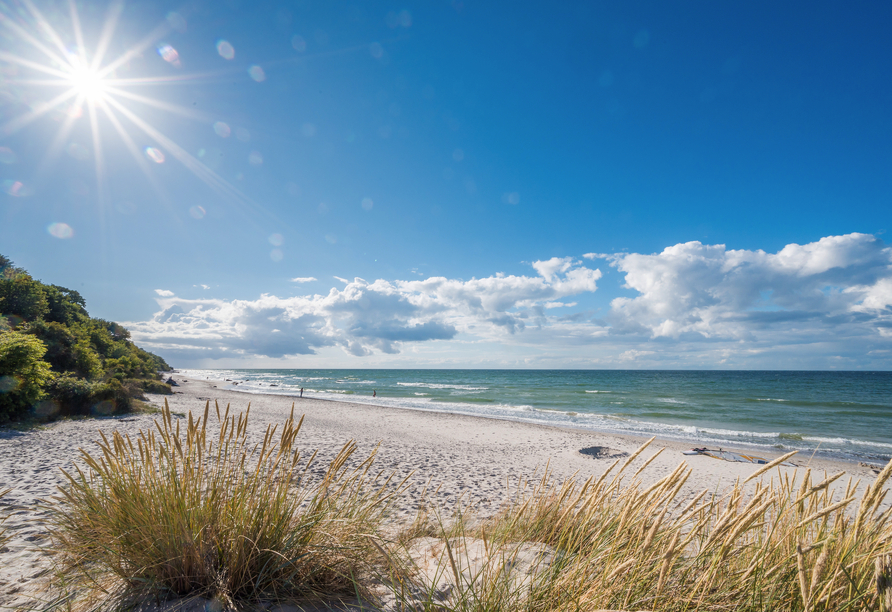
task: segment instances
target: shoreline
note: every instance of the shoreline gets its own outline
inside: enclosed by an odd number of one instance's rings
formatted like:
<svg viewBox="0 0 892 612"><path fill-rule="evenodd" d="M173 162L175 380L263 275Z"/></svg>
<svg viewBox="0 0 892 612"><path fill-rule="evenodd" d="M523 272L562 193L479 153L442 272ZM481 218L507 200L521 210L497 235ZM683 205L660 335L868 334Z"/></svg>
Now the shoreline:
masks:
<svg viewBox="0 0 892 612"><path fill-rule="evenodd" d="M319 450L311 472L319 475L349 440L356 443L353 466L375 452L374 473L393 474L396 482L406 478L406 488L387 520L394 525L411 523L421 506L439 507L447 519L459 507L481 518L492 516L523 491L525 483L537 484L547 470L554 483L600 476L617 461L623 462L646 440L638 437L475 416L327 400L236 392L218 388L219 381L191 379L175 372L176 381L184 380L172 395L149 395L149 403L160 408L166 399L173 413L201 415L207 402L217 401L237 414L251 406L248 433L251 440L260 441L268 424L280 424L289 416L293 403L295 417L305 415L297 443L307 456ZM5 525L12 537L0 562L0 607L16 608L37 601L51 561L44 547L49 545L45 524L47 514L38 501L55 495L63 480L60 469L81 463L80 448L93 453L101 431L108 437L113 430L132 437L155 426L156 414L128 414L114 417L57 421L28 431L0 430L0 491L11 486L12 492L0 501L0 510L13 512ZM675 499L682 506L704 490L720 495L759 469L759 465L728 462L701 455L681 455L690 446L674 440L656 439L631 465L623 482L631 482L634 471L655 454L660 453L637 478L645 488L685 463L692 471ZM814 472L832 474L843 471L859 482L854 494L860 495L875 478L873 471L855 463L796 456L792 459L800 468L776 467L761 479L800 476L806 464ZM846 486L844 477L833 492L838 501ZM888 508L892 500L888 494L881 507ZM758 479L745 485L750 492Z"/></svg>
<svg viewBox="0 0 892 612"><path fill-rule="evenodd" d="M216 387L217 391L252 397L262 397L292 401L315 401L374 408L398 410L422 414L446 414L469 418L525 424L534 427L552 428L563 431L612 437L643 443L651 436L594 427L575 426L571 424L547 423L528 418L494 415L484 415L445 409L429 409L412 406L391 406L374 401L371 397L360 396L363 401L311 396L300 397L286 393L269 393L257 390L245 391L229 388ZM779 449L773 446L735 442L720 443L710 440L688 439L675 436L654 434L656 443L679 450L684 450L705 445L722 450L760 456L770 461L795 449ZM822 452L820 446L812 450L801 449L793 458L793 462L798 464L804 461L811 464L817 461L835 466L842 466L838 470L850 471L854 467L874 473L886 465L884 461L865 461L831 452ZM232 381L211 378L203 379L191 377L174 369L164 376L176 375L191 381L213 383L220 386L232 387ZM440 402L431 402L435 406Z"/></svg>
<svg viewBox="0 0 892 612"><path fill-rule="evenodd" d="M645 436L552 424L540 423L505 417L465 414L446 411L420 409L412 407L396 407L370 402L354 402L346 400L312 397L302 397L276 393L248 392L219 388L229 383L223 380L190 378L178 372L173 373L189 382L184 386L176 387L174 396L153 396L157 398L168 397L172 410L174 404L170 398L179 394L187 395L199 401L213 400L215 394L228 399L235 409L244 409L249 402L254 406L258 403L265 405L269 403L294 404L296 415L302 406L312 408L317 403L340 407L335 411L369 410L372 417L376 412L390 417L405 413L412 421L438 417L442 419L458 422L476 423L481 427L502 428L498 424L522 429L539 430L565 436L569 440L599 439L607 448L613 441L613 446L622 447L619 452L631 453L649 439ZM685 456L680 453L691 448L691 442L670 437L656 436L650 447L655 450L661 448L671 452L678 452L675 456L678 460L701 462L707 467L703 472L726 472L720 468L733 467L734 474L747 475L760 467L756 464L727 462L704 456ZM798 467L809 467L832 472L843 471L863 479L870 479L875 473L873 468L857 460L823 456L817 452L809 454L799 453L790 460ZM770 461L786 453L782 451L760 448L758 452ZM744 444L723 446L723 450L749 453L754 449ZM596 459L605 469L610 465ZM714 466L717 470L709 470L707 466Z"/></svg>

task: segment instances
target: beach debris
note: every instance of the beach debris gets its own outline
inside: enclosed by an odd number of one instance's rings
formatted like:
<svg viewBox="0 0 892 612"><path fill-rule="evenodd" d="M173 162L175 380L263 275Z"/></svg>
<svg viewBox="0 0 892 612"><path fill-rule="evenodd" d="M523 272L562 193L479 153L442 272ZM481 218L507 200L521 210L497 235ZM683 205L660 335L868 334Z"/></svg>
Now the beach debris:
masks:
<svg viewBox="0 0 892 612"><path fill-rule="evenodd" d="M583 455L589 456L595 459L615 459L628 456L628 453L602 446L591 446L579 450L579 453Z"/></svg>
<svg viewBox="0 0 892 612"><path fill-rule="evenodd" d="M687 451L683 451L683 455L703 455L730 462L738 462L762 465L773 463L769 460L761 457L750 455L737 453L720 449L695 448ZM783 461L776 465L788 467L797 467L794 463Z"/></svg>

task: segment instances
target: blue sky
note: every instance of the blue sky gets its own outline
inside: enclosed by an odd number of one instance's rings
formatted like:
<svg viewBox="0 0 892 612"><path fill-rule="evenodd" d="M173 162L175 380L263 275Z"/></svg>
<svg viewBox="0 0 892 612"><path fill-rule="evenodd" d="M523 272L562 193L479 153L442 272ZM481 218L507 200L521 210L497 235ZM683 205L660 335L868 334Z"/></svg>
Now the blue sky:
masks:
<svg viewBox="0 0 892 612"><path fill-rule="evenodd" d="M83 43L66 2L11 3L3 14L0 182L0 251L42 280L80 290L94 316L125 322L139 343L179 366L429 367L889 368L892 362L892 253L883 240L892 207L892 46L884 29L892 20L892 7L883 3L577 3L461 2L385 3L190 2L76 3ZM105 32L112 32L96 72L71 67L95 60ZM39 105L68 91L75 95L50 109ZM101 70L130 52L111 72Z"/></svg>

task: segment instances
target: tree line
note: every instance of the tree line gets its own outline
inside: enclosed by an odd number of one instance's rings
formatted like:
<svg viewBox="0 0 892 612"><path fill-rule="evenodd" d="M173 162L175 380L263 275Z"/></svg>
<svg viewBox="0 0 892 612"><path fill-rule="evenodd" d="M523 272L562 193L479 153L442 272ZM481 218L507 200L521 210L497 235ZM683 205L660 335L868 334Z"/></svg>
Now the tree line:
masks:
<svg viewBox="0 0 892 612"><path fill-rule="evenodd" d="M56 285L48 285L36 280L4 256L0 254L0 422L18 420L31 416L42 418L87 414L106 415L130 411L145 392L171 393L170 386L162 382L161 372L171 369L163 358L139 348L130 339L129 331L117 323L89 316L84 298L76 291Z"/></svg>

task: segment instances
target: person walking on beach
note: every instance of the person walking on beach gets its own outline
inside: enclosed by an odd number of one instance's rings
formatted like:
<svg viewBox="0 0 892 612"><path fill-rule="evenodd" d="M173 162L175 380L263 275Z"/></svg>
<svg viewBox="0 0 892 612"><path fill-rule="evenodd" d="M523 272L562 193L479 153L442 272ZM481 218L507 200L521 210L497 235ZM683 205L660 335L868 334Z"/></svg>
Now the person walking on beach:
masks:
<svg viewBox="0 0 892 612"><path fill-rule="evenodd" d="M376 390L373 390L373 398L376 397Z"/></svg>
<svg viewBox="0 0 892 612"><path fill-rule="evenodd" d="M304 388L301 388L300 391L300 398L302 398L304 390Z"/></svg>

